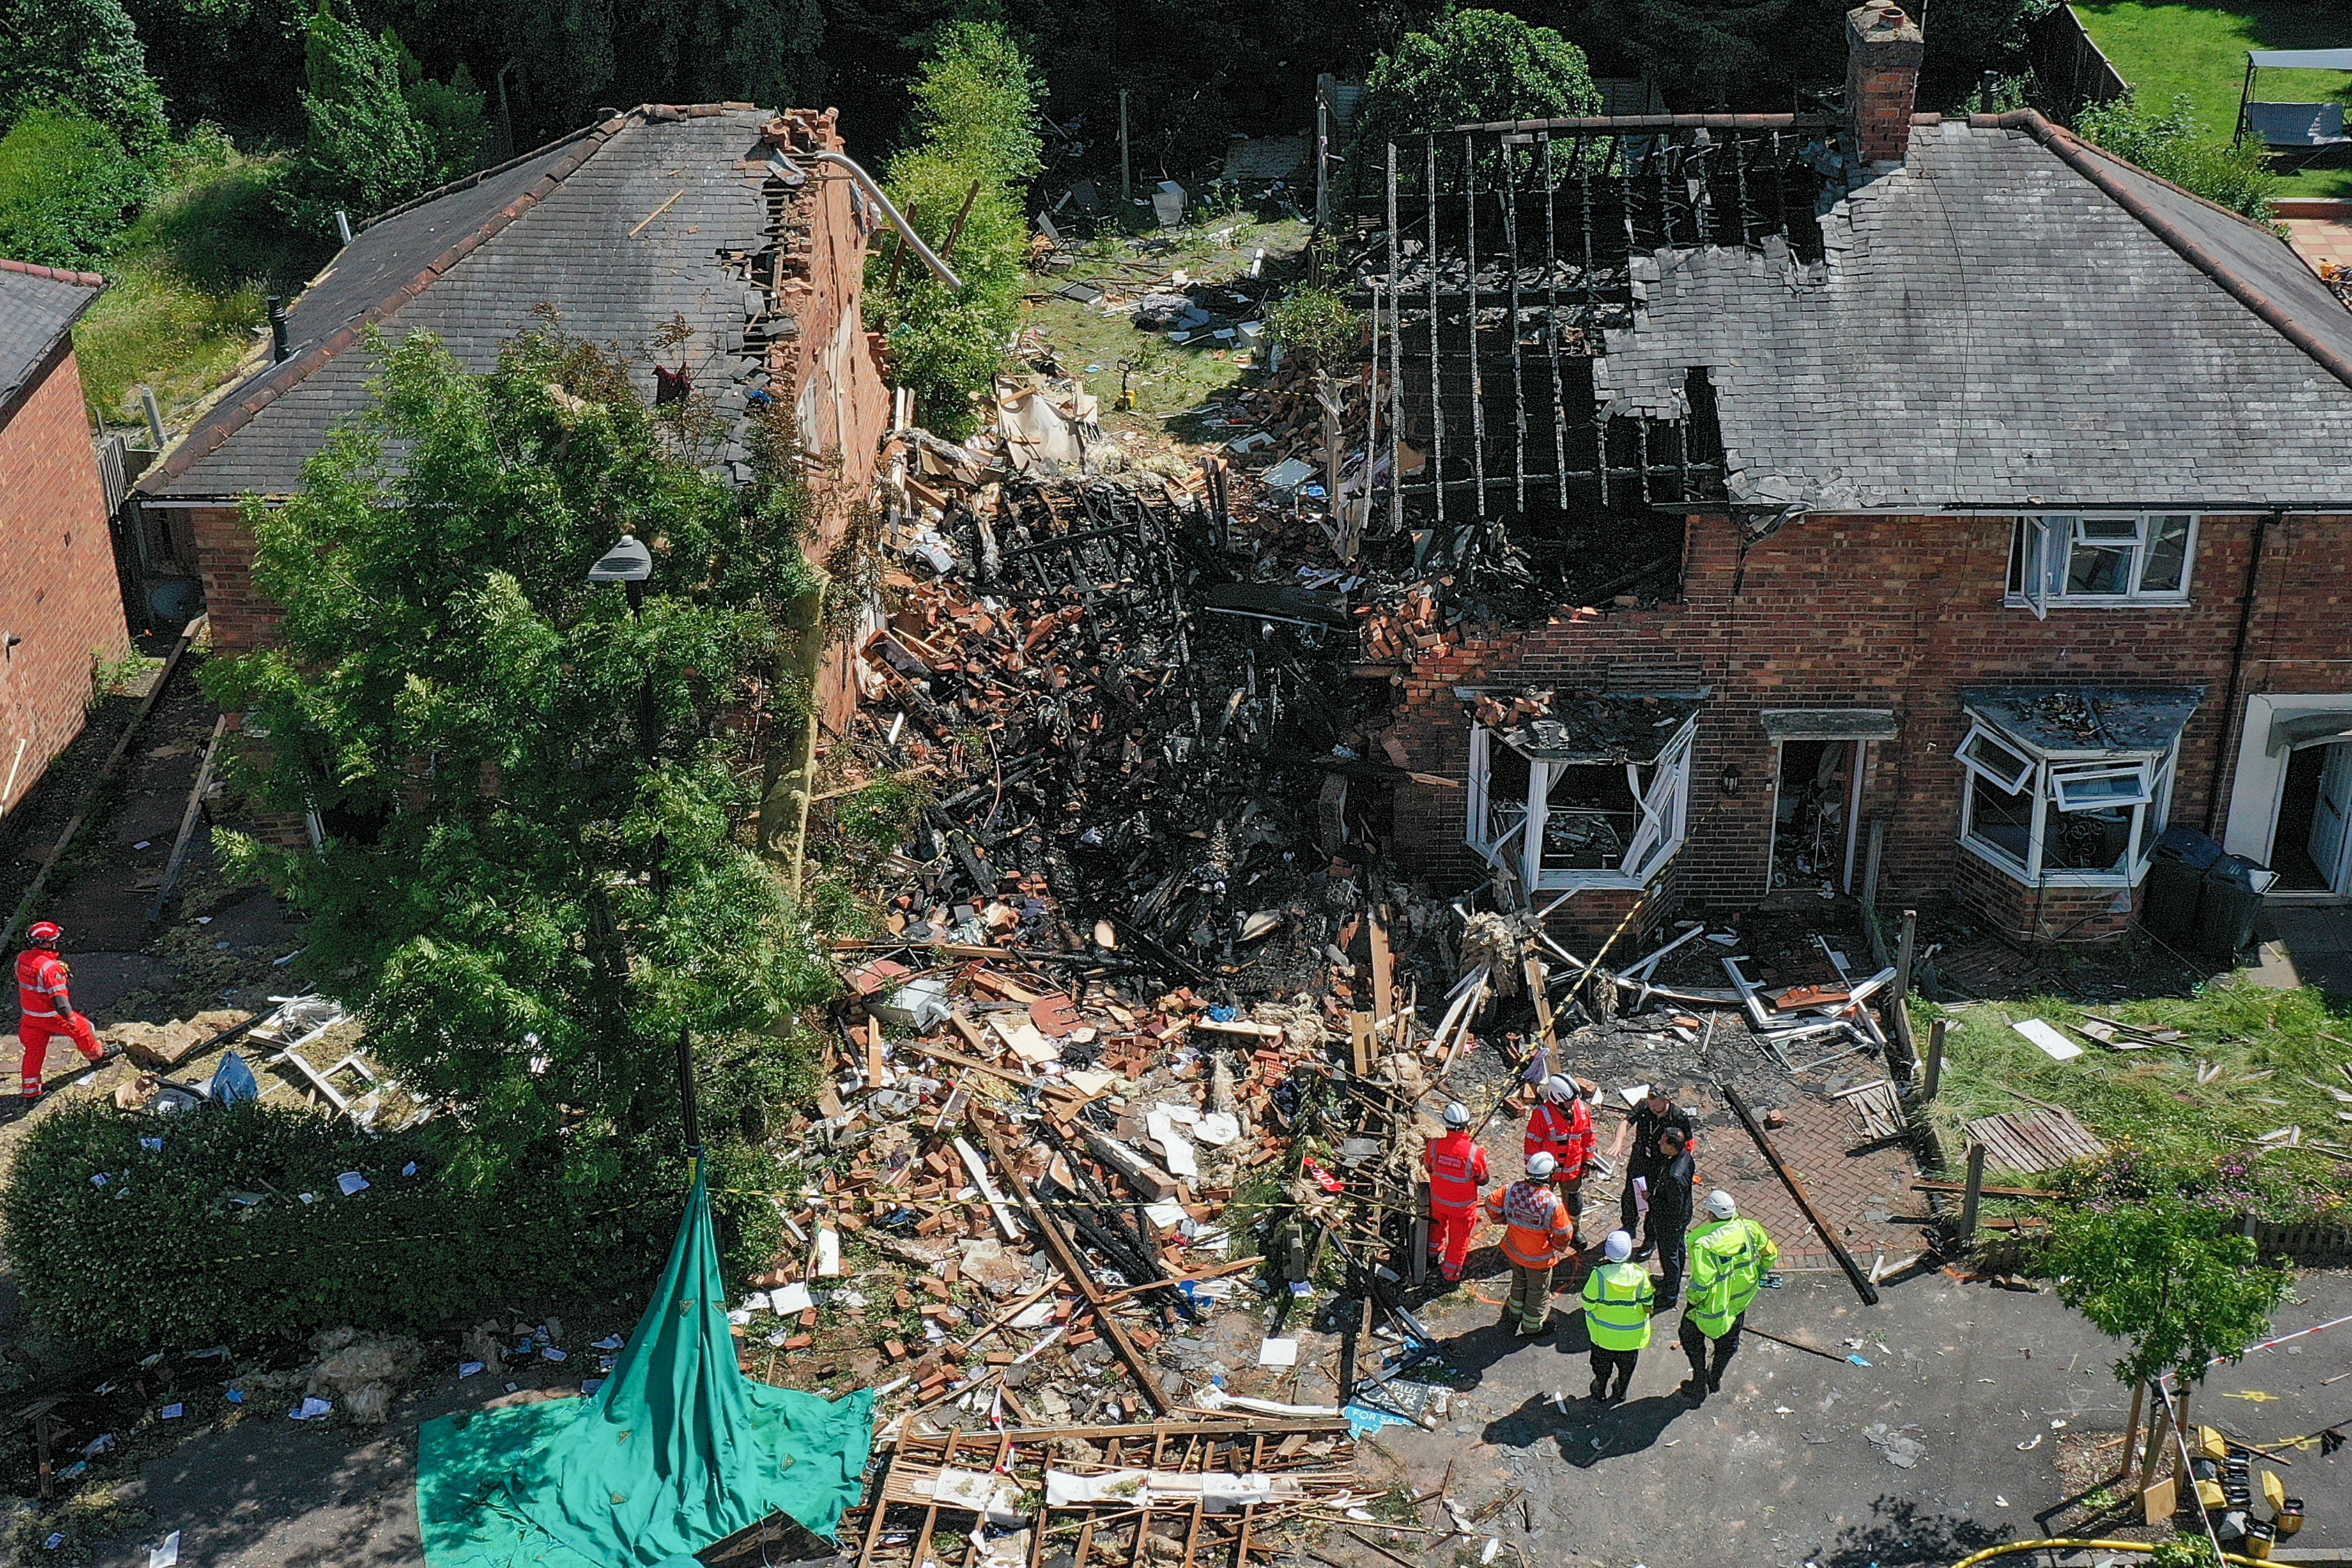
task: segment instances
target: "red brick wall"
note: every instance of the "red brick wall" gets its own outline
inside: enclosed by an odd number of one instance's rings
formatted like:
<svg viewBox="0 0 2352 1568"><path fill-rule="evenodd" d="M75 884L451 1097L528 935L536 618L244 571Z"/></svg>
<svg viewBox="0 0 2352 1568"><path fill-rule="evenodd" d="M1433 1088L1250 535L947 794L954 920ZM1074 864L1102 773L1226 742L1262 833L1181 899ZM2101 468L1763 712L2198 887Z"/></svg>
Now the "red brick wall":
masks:
<svg viewBox="0 0 2352 1568"><path fill-rule="evenodd" d="M12 806L37 783L47 763L82 730L96 658L121 658L130 644L79 369L67 341L0 429L0 541L9 565L0 575L0 643L12 636L24 640L0 655L0 810Z"/></svg>
<svg viewBox="0 0 2352 1568"><path fill-rule="evenodd" d="M2020 930L2031 923L2032 889L2007 902L1958 844L1961 774L1949 752L1966 733L1958 692L1964 686L2013 682L2206 684L2210 691L2184 734L2170 819L2204 826L2217 754L2236 745L2236 722L2224 712L2256 518L2207 516L2200 521L2188 605L2053 609L2046 621L2002 604L2011 525L2008 519L1809 516L1741 549L1734 523L1713 516L1691 521L1681 601L1511 633L1475 632L1461 646L1427 656L1412 673L1394 728L1414 770L1465 777L1469 728L1452 694L1457 684L1709 684L1715 692L1701 716L1693 759L1687 838L1655 905L1681 895L1706 905L1754 902L1767 892L1776 754L1759 717L1764 708L1864 707L1894 710L1901 734L1873 744L1861 817L1887 823L1881 898L1886 902L1933 902L1958 889ZM2352 518L2292 518L2270 525L2241 697L2258 690L2352 691ZM1442 889L1483 879L1485 864L1463 844L1464 790L1405 785L1398 802L1399 848ZM2121 924L2105 918L2116 889L2045 890L2041 925L2091 935ZM1563 912L1576 931L1622 915L1617 901L1580 894ZM1724 773L1738 766L1738 793L1724 790Z"/></svg>
<svg viewBox="0 0 2352 1568"><path fill-rule="evenodd" d="M247 653L271 641L280 611L254 586L251 574L256 542L240 507L233 503L189 508L185 512L199 572L204 582L210 635L215 651L229 655Z"/></svg>

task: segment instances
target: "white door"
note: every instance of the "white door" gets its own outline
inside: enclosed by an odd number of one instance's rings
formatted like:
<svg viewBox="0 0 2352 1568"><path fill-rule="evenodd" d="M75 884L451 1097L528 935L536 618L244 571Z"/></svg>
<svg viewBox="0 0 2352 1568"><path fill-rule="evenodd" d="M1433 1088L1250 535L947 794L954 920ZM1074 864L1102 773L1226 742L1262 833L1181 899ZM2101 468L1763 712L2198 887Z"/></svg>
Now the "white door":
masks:
<svg viewBox="0 0 2352 1568"><path fill-rule="evenodd" d="M2352 743L2338 742L2326 747L2327 755L2321 773L2308 847L2313 861L2335 892L2347 892L2345 868L2348 820L2352 820Z"/></svg>

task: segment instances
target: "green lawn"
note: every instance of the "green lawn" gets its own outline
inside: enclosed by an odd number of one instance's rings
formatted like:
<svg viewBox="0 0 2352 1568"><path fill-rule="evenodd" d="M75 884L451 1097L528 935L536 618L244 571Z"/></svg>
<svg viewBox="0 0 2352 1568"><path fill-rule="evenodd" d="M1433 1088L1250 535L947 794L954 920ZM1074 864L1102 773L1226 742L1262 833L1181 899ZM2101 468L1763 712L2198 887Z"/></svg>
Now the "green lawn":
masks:
<svg viewBox="0 0 2352 1568"><path fill-rule="evenodd" d="M2352 1144L2352 1127L2337 1114L2352 1108L2333 1091L2352 1094L2352 1079L2339 1064L2352 1063L2352 1015L2309 988L2284 993L2238 980L2215 983L2191 997L2149 999L2087 1008L2053 998L1976 1003L1941 1010L1951 1021L1941 1089L1927 1110L1952 1152L1961 1149L1960 1122L2002 1112L2032 1110L2033 1099L2064 1106L2095 1135L2182 1163L2201 1164L2231 1152L2257 1146L2263 1134L2300 1125L2302 1146L2264 1155L2262 1163L2317 1186L2336 1184ZM2013 1020L2038 1017L2059 1026L2081 1022L2088 1013L2183 1031L2182 1044L2118 1053L2064 1030L2085 1053L2058 1063L2009 1026ZM1989 1183L2039 1185L2044 1179L1988 1173ZM1936 1009L1923 1005L1913 1015L1923 1043Z"/></svg>
<svg viewBox="0 0 2352 1568"><path fill-rule="evenodd" d="M324 258L328 247L289 231L271 199L280 162L244 157L222 146L190 157L176 171L175 187L158 198L110 247L101 265L110 285L75 331L77 355L92 412L110 426L136 429L142 421L136 386L152 385L170 420L228 377L247 353L258 346L267 294L296 291Z"/></svg>
<svg viewBox="0 0 2352 1568"><path fill-rule="evenodd" d="M2234 130L2249 49L2352 47L2352 6L2291 0L2233 0L2228 4L2152 4L2140 0L2076 0L2073 7L2094 39L2147 107L2161 110L2180 94L2189 98L2199 119L2216 140L2228 141ZM2318 101L2352 94L2352 73L2264 70L2257 90L2270 100ZM2284 179L2280 195L2352 195L2352 165L2308 171Z"/></svg>

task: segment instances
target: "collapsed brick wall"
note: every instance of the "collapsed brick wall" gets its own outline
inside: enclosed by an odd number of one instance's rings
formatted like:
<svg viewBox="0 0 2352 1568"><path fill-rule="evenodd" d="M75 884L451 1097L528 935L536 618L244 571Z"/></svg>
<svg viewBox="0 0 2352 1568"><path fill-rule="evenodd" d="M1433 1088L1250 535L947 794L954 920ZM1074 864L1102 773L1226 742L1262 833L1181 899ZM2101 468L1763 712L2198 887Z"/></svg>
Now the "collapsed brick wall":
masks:
<svg viewBox="0 0 2352 1568"><path fill-rule="evenodd" d="M813 511L805 552L814 564L825 564L871 500L883 435L889 429L893 402L874 335L863 328L862 294L867 246L881 215L839 167L812 163L809 180L794 193L782 224L775 289L779 310L792 319L795 331L776 340L770 353L771 395L794 412L805 451ZM820 717L835 734L845 730L858 696L849 650L845 640L829 648L816 692ZM787 110L775 123L787 153L844 150L834 110L822 112Z"/></svg>
<svg viewBox="0 0 2352 1568"><path fill-rule="evenodd" d="M0 640L23 639L0 652L0 811L12 807L35 785L48 763L83 729L97 659L121 659L130 647L105 505L79 371L68 339L62 339L0 427L0 542L5 542L11 568L0 577Z"/></svg>
<svg viewBox="0 0 2352 1568"><path fill-rule="evenodd" d="M1692 518L1680 600L1612 614L1570 611L1524 632L1481 632L1423 659L1411 673L1392 729L1413 770L1465 779L1470 728L1454 696L1458 685L1712 687L1693 748L1686 842L1655 889L1644 925L1680 898L1702 906L1752 904L1768 895L1777 755L1759 716L1768 708L1875 708L1895 712L1899 736L1872 743L1861 811L1864 841L1873 819L1885 822L1882 902L1931 904L1956 894L2011 929L2079 939L2121 929L2115 888L2030 889L1960 847L1961 770L1950 754L1968 730L1958 691L1968 685L2011 683L2206 684L2210 691L2182 736L2169 819L2218 831L2217 797L2224 801L2245 697L2262 691L2352 692L2352 518L2292 517L2270 524L2238 698L2229 692L2256 518L2200 518L2188 604L2052 608L2047 620L2003 604L2012 522L2007 518L1816 516L1801 519L1746 546L1727 517ZM1486 865L1464 842L1465 790L1405 784L1396 803L1397 842L1414 869L1449 891L1484 879ZM1577 895L1559 916L1571 933L1606 937L1632 901L1610 893Z"/></svg>

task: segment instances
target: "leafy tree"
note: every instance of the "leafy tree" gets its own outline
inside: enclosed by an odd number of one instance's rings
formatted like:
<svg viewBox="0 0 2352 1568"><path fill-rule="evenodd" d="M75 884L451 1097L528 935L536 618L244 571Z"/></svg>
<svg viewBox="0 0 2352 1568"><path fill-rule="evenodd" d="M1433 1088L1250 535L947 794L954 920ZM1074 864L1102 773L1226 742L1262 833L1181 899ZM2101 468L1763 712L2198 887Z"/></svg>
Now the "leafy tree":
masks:
<svg viewBox="0 0 2352 1568"><path fill-rule="evenodd" d="M2185 1388L2201 1383L2213 1358L2233 1359L2263 1333L2293 1276L2289 1269L2258 1267L2255 1243L2236 1232L2232 1215L2160 1190L2128 1204L2096 1204L2061 1210L2055 1219L2046 1261L2061 1300L2110 1336L2126 1341L2126 1352L2113 1365L2116 1376L2129 1387L2168 1376Z"/></svg>
<svg viewBox="0 0 2352 1568"><path fill-rule="evenodd" d="M2271 220L2270 199L2278 184L2259 144L2234 146L2209 135L2186 95L2175 96L2168 112L2158 115L2143 107L2132 94L2108 103L2085 107L2077 118L2076 130L2087 140L2194 194L2259 222Z"/></svg>
<svg viewBox="0 0 2352 1568"><path fill-rule="evenodd" d="M1533 26L1507 13L1472 9L1449 14L1430 33L1411 33L1371 68L1359 120L1360 143L1375 146L1389 139L1471 122L1597 114L1601 105L1583 50L1548 27Z"/></svg>
<svg viewBox="0 0 2352 1568"><path fill-rule="evenodd" d="M572 1120L627 1133L676 1123L675 1043L682 1025L697 1037L707 1130L750 1116L801 1070L791 1019L831 984L767 868L738 837L759 782L751 742L779 659L782 610L811 581L797 543L798 492L782 477L735 489L680 454L698 437L690 418L646 408L615 359L545 328L509 343L488 374L467 374L425 333L387 352L373 407L334 436L284 507L252 506L257 585L284 610L278 646L206 668L207 690L227 709L260 718L267 739L240 763L241 781L266 806L318 812L330 838L315 855L231 839L231 860L263 874L312 918L303 965L365 1016L373 1050L421 1092L455 1098L487 1150L516 1148ZM585 571L625 531L651 544L656 563L640 619L618 587L585 583Z"/></svg>
<svg viewBox="0 0 2352 1568"><path fill-rule="evenodd" d="M0 142L0 256L68 268L95 267L102 251L121 231L135 208L152 194L152 182L144 166L130 155L110 128L94 120L38 108L23 114Z"/></svg>
<svg viewBox="0 0 2352 1568"><path fill-rule="evenodd" d="M341 207L357 220L379 213L430 187L433 151L428 135L415 118L403 89L398 52L337 12L334 0L317 0L306 34L306 87L300 100L310 131L289 191L299 219L317 232L331 232L331 210Z"/></svg>
<svg viewBox="0 0 2352 1568"><path fill-rule="evenodd" d="M484 95L476 86L469 68L460 60L446 83L429 79L418 59L389 28L380 40L397 61L403 98L424 136L427 147L428 184L436 186L478 170L488 138Z"/></svg>
<svg viewBox="0 0 2352 1568"><path fill-rule="evenodd" d="M47 107L103 122L132 153L143 156L158 150L168 138L162 94L147 70L143 47L121 0L0 0L0 127L35 108Z"/></svg>
<svg viewBox="0 0 2352 1568"><path fill-rule="evenodd" d="M953 291L933 279L911 254L898 263L898 281L889 284L897 241L877 246L868 264L874 310L887 322L899 382L914 389L924 416L935 428L959 433L970 426L970 398L987 390L1003 358L1002 347L1018 325L1027 230L1023 204L1026 184L1041 167L1035 108L1039 89L1027 58L1004 28L994 24L958 23L945 26L915 89L919 139L889 163L887 184L895 202L935 250L945 251L950 232L956 236L950 262L964 287Z"/></svg>
<svg viewBox="0 0 2352 1568"><path fill-rule="evenodd" d="M2195 1194L2204 1178L2160 1172L2131 1192L2121 1188L2059 1210L2043 1265L2056 1279L2059 1299L2126 1347L2112 1370L2132 1394L2136 1422L2143 1390L2162 1387L2168 1378L2184 1394L2203 1381L2214 1359L2236 1359L2264 1331L2293 1276L2288 1268L2259 1267L2254 1241L2238 1233L2231 1210ZM2152 1442L2140 1459L2142 1486L2157 1454Z"/></svg>
<svg viewBox="0 0 2352 1568"><path fill-rule="evenodd" d="M342 208L355 220L373 216L477 167L488 136L482 97L462 68L447 85L429 80L394 32L374 36L338 13L335 0L317 0L306 31L306 89L300 99L310 131L288 194L293 216L315 233L332 232L332 210Z"/></svg>
<svg viewBox="0 0 2352 1568"><path fill-rule="evenodd" d="M800 94L801 88L814 85L815 57L825 37L825 15L820 0L641 0L616 12L617 57L629 88L618 100L656 99L671 101L748 100L772 107L823 100Z"/></svg>

